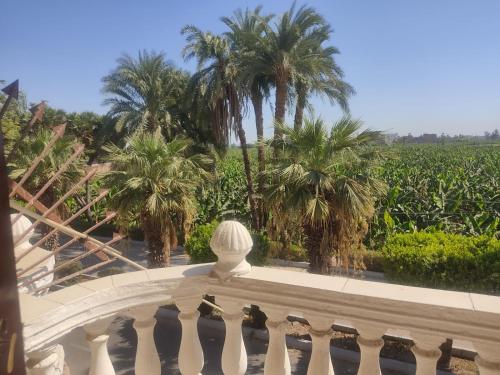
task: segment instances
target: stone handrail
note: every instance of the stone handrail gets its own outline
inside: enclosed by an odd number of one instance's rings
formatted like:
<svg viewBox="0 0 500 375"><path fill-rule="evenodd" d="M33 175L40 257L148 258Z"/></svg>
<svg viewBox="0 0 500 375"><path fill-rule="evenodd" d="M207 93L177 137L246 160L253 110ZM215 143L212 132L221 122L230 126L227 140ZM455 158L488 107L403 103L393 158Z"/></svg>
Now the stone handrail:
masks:
<svg viewBox="0 0 500 375"><path fill-rule="evenodd" d="M47 368L47 372L32 373L55 374L56 369L61 367L61 348L57 344L58 339L74 328L84 326L91 351L90 375L113 375L114 371L106 349L107 334L106 329L110 318L119 313L126 314L135 319L134 326L139 337L136 361L136 374L160 374L160 364L153 340L154 315L158 306L175 303L179 309L183 333L179 352L179 367L183 375L199 374L203 366L203 354L197 332L198 307L204 294L214 295L216 302L223 310L222 316L226 325L226 339L222 356L222 367L225 374L244 374L246 370L246 354L241 331L244 307L250 303L259 305L268 317L269 343L264 374L290 374L290 366L285 341L285 329L288 315L302 316L309 322L313 345L308 374L333 374L330 352L331 327L337 321L348 322L357 329L361 358L358 375L380 374L379 355L383 342L382 337L388 329L406 330L415 343L413 349L417 362L417 375L435 374L440 345L447 338L471 341L479 355L476 360L481 375L500 374L500 297L412 287L366 281L335 276L325 276L259 267L244 267L234 258L222 265L206 264L147 270L111 276L75 285L40 297L21 295L21 308L24 325L25 349L32 369ZM222 251L218 251L219 259L224 256Z"/></svg>

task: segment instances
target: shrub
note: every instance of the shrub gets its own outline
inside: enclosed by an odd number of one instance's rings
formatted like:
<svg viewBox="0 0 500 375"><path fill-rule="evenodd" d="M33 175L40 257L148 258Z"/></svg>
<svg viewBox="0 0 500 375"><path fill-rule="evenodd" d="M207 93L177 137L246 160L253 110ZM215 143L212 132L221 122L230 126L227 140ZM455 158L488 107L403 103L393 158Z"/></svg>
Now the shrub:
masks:
<svg viewBox="0 0 500 375"><path fill-rule="evenodd" d="M196 225L185 244L186 253L190 256L192 264L200 263L213 262L217 260L216 256L212 251L210 247L210 240L215 230L219 223L215 221L211 223ZM264 265L267 260L269 249L269 240L264 234L258 233L252 233L252 239L254 244L252 250L247 257L247 261L253 265Z"/></svg>
<svg viewBox="0 0 500 375"><path fill-rule="evenodd" d="M185 244L185 251L190 257L191 263L195 264L200 263L213 262L217 260L216 255L212 252L209 244L213 233L218 225L218 222L214 221L212 222L195 226Z"/></svg>
<svg viewBox="0 0 500 375"><path fill-rule="evenodd" d="M498 294L500 293L500 240L485 236L478 236L474 237L440 232L428 233L422 232L407 234L397 234L390 237L383 250L384 256L384 269L388 277L395 281L421 286Z"/></svg>
<svg viewBox="0 0 500 375"><path fill-rule="evenodd" d="M380 272L384 272L384 256L383 252L379 251L370 250L366 250L362 252L363 262L367 271Z"/></svg>
<svg viewBox="0 0 500 375"><path fill-rule="evenodd" d="M303 262L308 262L309 260L307 250L299 245L291 243L288 250L284 250L281 242L277 241L269 241L269 256L273 258L281 259L285 260Z"/></svg>

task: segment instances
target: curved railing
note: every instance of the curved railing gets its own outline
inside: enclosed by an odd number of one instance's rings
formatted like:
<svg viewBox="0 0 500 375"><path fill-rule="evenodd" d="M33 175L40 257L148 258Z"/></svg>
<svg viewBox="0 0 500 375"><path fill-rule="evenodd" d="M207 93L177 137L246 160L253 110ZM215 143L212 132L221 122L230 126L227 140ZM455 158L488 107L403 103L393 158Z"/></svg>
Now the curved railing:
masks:
<svg viewBox="0 0 500 375"><path fill-rule="evenodd" d="M63 349L56 342L73 328L84 326L91 351L90 374L105 375L115 374L106 347L107 336L106 329L111 317L124 313L135 319L134 326L139 337L136 359L136 374L160 375L160 363L153 340L154 316L159 305L176 304L180 312L179 316L182 326L182 337L179 353L179 367L182 374L200 374L204 363L203 354L197 331L198 310L203 294L215 295L215 302L223 309L222 316L226 326L226 337L222 357L223 374L245 374L247 362L241 327L244 307L251 303L259 306L266 314L269 333L269 346L263 374L291 374L285 338L285 331L288 315L301 316L309 322L312 341L312 351L308 373L314 375L333 374L330 352L331 327L337 321L348 322L357 329L361 358L358 374L380 374L379 355L383 342L382 337L390 328L408 331L415 344L412 350L417 360L417 374L434 374L440 353L439 346L447 338L471 341L479 355L475 360L482 375L500 374L500 297L412 287L258 267L231 274L230 269L242 269L237 262L185 266L134 272L111 276L76 285L39 297L23 295L20 301L24 325L25 347L31 369L44 370L44 374L55 374L61 370Z"/></svg>

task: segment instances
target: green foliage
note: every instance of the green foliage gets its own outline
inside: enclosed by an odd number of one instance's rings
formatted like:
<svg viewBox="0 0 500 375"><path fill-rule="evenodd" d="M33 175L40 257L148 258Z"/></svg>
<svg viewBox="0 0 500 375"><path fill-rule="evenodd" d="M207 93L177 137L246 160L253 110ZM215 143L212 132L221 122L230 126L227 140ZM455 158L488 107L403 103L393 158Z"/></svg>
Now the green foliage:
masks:
<svg viewBox="0 0 500 375"><path fill-rule="evenodd" d="M103 91L111 96L105 100L105 104L110 105L109 116L117 119L117 130L122 131L127 135L139 130L155 131L161 128L169 141L179 132L180 122L180 108L188 78L187 74L166 61L164 54L152 52L141 51L136 59L128 55L124 55L118 59L118 67L103 79L104 86Z"/></svg>
<svg viewBox="0 0 500 375"><path fill-rule="evenodd" d="M275 158L272 168L268 168L266 172L270 183L267 188L266 195L276 226L291 217L302 225L306 237L305 246L308 250L311 270L329 274L332 254L338 256L344 267L349 267L350 259L357 259L352 255L362 247L359 242L364 238L368 222L373 214L376 201L385 191L385 185L375 174L379 156L369 149L369 145L380 138L380 132L368 130L361 130L362 122L345 117L335 123L330 131L321 119L307 119L302 129L281 128L284 137L274 140L271 145L281 151L279 157Z"/></svg>
<svg viewBox="0 0 500 375"><path fill-rule="evenodd" d="M14 142L19 138L20 124L28 121L30 114L27 108L26 99L23 93L21 92L18 99L12 99L12 100L2 119L2 129L4 136L5 147L8 154L11 149ZM0 109L7 98L0 90Z"/></svg>
<svg viewBox="0 0 500 375"><path fill-rule="evenodd" d="M500 229L500 147L493 145L460 145L416 145L394 146L389 149L394 156L384 162L381 169L381 177L389 187L388 195L380 203L369 233L370 247L377 247L389 235L394 232L412 232L425 229L430 229L470 235L495 235Z"/></svg>
<svg viewBox="0 0 500 375"><path fill-rule="evenodd" d="M185 251L190 257L191 263L195 264L200 263L213 262L217 260L216 255L211 251L209 243L213 233L218 225L217 221L212 222L195 226L185 244Z"/></svg>
<svg viewBox="0 0 500 375"><path fill-rule="evenodd" d="M48 182L57 172L62 164L73 154L75 142L70 137L64 137L56 141L56 142L46 156L42 160L25 184L25 186L33 195ZM41 154L46 145L50 142L53 134L50 130L42 128L25 138L19 145L18 149L12 161L9 165L9 175L12 179L16 180L22 177L31 166L34 159ZM50 186L41 197L42 201L47 205L51 205L74 185L84 173L84 165L83 158L80 157L69 166ZM67 202L70 207L72 202Z"/></svg>
<svg viewBox="0 0 500 375"><path fill-rule="evenodd" d="M212 159L206 155L192 152L190 140L178 137L167 143L158 129L153 133L137 133L127 139L126 148L110 145L105 148L108 153L108 159L112 164L112 170L104 176L105 185L111 189L110 206L116 209L123 227L140 224L148 244L150 265L164 265L163 253L166 253L168 263L168 252L176 231L188 231L196 210L196 188L211 177L208 171L212 166Z"/></svg>
<svg viewBox="0 0 500 375"><path fill-rule="evenodd" d="M198 202L197 223L206 223L215 220L235 219L247 225L250 223L249 208L247 202L247 197L246 180L241 153L237 150L229 150L225 157L218 160L216 167L216 178L212 181L207 183L205 187L199 189Z"/></svg>
<svg viewBox="0 0 500 375"><path fill-rule="evenodd" d="M253 246L251 252L247 256L247 261L251 264L257 266L262 266L266 264L268 258L269 250L269 239L265 234L261 233L252 233Z"/></svg>
<svg viewBox="0 0 500 375"><path fill-rule="evenodd" d="M500 240L486 236L468 236L438 232L433 233L418 232L409 234L396 234L390 237L383 249L384 259L384 267L386 274L391 280L408 284L428 287L481 292L496 294L500 293Z"/></svg>
<svg viewBox="0 0 500 375"><path fill-rule="evenodd" d="M185 244L185 250L191 259L191 263L195 264L200 263L213 262L217 260L216 255L210 250L210 240L219 223L216 220L210 223L198 225L194 228ZM267 260L269 251L269 240L264 234L258 233L252 233L253 247L247 258L248 262L253 265L260 266L265 264Z"/></svg>
<svg viewBox="0 0 500 375"><path fill-rule="evenodd" d="M269 241L269 256L273 258L281 259L285 260L303 262L308 262L308 257L307 250L301 246L296 244L290 244L288 249L284 252L283 245L278 241Z"/></svg>

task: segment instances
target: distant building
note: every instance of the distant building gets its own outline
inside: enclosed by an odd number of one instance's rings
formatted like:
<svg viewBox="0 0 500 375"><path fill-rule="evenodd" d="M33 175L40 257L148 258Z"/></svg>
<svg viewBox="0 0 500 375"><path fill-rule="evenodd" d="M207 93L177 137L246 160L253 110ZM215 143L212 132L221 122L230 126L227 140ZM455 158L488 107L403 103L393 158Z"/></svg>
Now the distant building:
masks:
<svg viewBox="0 0 500 375"><path fill-rule="evenodd" d="M419 143L438 143L438 138L437 134L428 134L426 133L419 137L417 137L416 141Z"/></svg>
<svg viewBox="0 0 500 375"><path fill-rule="evenodd" d="M385 134L384 136L384 140L385 144L390 145L394 143L399 138L399 134L395 133L391 133L389 134Z"/></svg>

